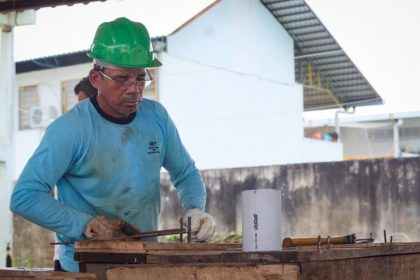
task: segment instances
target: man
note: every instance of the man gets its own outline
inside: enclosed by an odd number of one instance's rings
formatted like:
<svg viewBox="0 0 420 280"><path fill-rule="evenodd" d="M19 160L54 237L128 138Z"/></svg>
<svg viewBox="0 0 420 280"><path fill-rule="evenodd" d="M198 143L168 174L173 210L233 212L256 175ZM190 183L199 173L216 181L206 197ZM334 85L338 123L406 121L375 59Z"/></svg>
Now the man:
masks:
<svg viewBox="0 0 420 280"><path fill-rule="evenodd" d="M176 128L164 107L156 102L142 98L143 89L151 79L147 68L162 66L154 57L148 32L142 24L122 17L110 22L105 22L98 27L88 55L94 60L94 66L89 73L89 79L99 93L87 102L81 102L50 125L37 149L23 170L12 195L10 208L15 213L37 224L56 232L58 241L67 242L86 239L105 239L122 235L121 225L126 222L143 231L157 230L160 208L160 170L162 166L167 169L186 213L184 217L191 217L193 238L198 241L209 241L215 232L215 224L212 217L204 212L206 195L202 177L181 142ZM67 271L78 271L77 263L73 259L74 249L72 245L63 245L60 249L60 260L62 268ZM58 201L49 195L54 185L58 187Z"/></svg>
<svg viewBox="0 0 420 280"><path fill-rule="evenodd" d="M75 94L78 98L78 100L79 102L83 100L91 97L97 94L97 90L93 86L89 80L89 77L85 77L77 83L74 89Z"/></svg>

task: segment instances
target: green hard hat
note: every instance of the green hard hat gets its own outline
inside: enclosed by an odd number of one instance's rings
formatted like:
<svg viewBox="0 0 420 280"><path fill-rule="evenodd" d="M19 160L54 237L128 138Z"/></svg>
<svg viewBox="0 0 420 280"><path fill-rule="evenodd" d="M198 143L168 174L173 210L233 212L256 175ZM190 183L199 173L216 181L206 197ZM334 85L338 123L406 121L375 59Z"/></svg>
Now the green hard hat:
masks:
<svg viewBox="0 0 420 280"><path fill-rule="evenodd" d="M158 67L162 65L154 56L149 34L145 26L138 22L134 22L126 18L122 17L110 22L105 22L100 25L97 30L92 44L87 54L90 58L102 61L108 64L126 68L139 68Z"/></svg>

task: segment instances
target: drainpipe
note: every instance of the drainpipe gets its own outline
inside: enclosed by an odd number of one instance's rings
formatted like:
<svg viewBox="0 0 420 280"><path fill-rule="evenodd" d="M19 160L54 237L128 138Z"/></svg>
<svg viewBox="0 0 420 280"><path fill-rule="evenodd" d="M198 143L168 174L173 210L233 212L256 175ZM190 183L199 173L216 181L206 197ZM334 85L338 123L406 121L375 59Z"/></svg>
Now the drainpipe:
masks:
<svg viewBox="0 0 420 280"><path fill-rule="evenodd" d="M344 111L339 111L338 109L335 113L335 132L336 132L338 137L337 141L340 142L341 142L340 130L339 119L339 114L355 114L355 107L350 107L353 109L350 111L349 112L348 108L344 108Z"/></svg>

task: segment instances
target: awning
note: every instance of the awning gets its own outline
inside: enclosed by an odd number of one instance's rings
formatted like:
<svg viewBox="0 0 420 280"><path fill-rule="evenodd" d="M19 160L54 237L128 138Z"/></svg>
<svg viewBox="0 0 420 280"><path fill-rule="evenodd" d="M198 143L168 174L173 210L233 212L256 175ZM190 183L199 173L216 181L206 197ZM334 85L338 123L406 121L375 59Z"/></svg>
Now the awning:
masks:
<svg viewBox="0 0 420 280"><path fill-rule="evenodd" d="M296 81L304 85L304 105L305 111L327 109L345 107L353 107L369 105L382 104L382 99L336 41L304 0L261 0L261 1L286 30L294 40L295 46L295 67Z"/></svg>

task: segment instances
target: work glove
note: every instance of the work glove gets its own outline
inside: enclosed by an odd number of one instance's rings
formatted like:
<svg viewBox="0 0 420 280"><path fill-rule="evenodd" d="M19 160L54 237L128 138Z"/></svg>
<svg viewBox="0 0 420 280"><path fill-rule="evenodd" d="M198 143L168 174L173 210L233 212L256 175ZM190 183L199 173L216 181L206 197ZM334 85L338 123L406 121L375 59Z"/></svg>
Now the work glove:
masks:
<svg viewBox="0 0 420 280"><path fill-rule="evenodd" d="M140 230L129 224L123 221L119 220L111 220L104 216L100 216L92 219L87 225L84 230L84 235L90 240L100 240L113 238L124 237L139 234Z"/></svg>
<svg viewBox="0 0 420 280"><path fill-rule="evenodd" d="M191 217L191 226L192 240L200 242L207 242L212 239L215 232L215 222L212 216L209 214L200 210L200 209L195 208L187 211L185 215L183 220L186 227L187 225L188 217Z"/></svg>

